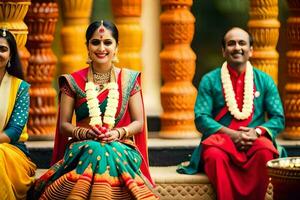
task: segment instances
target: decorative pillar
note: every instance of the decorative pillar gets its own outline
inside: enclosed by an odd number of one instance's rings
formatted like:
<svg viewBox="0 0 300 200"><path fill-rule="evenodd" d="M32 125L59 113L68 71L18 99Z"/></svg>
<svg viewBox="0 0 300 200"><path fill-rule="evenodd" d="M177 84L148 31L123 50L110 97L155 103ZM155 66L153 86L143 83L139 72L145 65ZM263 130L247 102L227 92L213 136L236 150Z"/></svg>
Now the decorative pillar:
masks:
<svg viewBox="0 0 300 200"><path fill-rule="evenodd" d="M15 37L18 48L19 54L25 77L27 72L28 60L30 55L28 51L25 46L27 39L28 30L27 26L23 21L24 18L28 10L30 4L30 0L2 0L0 3L0 27L9 29L14 35Z"/></svg>
<svg viewBox="0 0 300 200"><path fill-rule="evenodd" d="M292 139L300 139L300 0L287 0L289 8L290 14L289 18L287 20L287 40L289 44L289 48L286 54L287 62L287 82L285 86L285 93L284 104L286 120L286 128L283 135L285 138Z"/></svg>
<svg viewBox="0 0 300 200"><path fill-rule="evenodd" d="M196 90L192 84L192 80L195 72L195 64L196 56L192 50L190 44L193 38L195 18L189 10L194 1L191 0L161 0L161 4L163 11L160 16L162 37L162 40L164 47L160 54L162 76L164 83L161 89L161 96L163 111L161 118L162 127L159 136L165 138L191 138L199 136L194 124L194 107L196 96Z"/></svg>
<svg viewBox="0 0 300 200"><path fill-rule="evenodd" d="M142 6L142 0L111 0L114 19L117 27L119 31L119 44L118 53L119 63L116 63L116 66L129 68L140 71L142 70L141 57L142 35L142 31L140 23L141 12Z"/></svg>
<svg viewBox="0 0 300 200"><path fill-rule="evenodd" d="M251 62L254 66L270 75L277 85L278 79L278 60L279 56L276 50L276 46L278 41L280 23L277 19L278 15L278 0L250 0L250 19L248 23L249 32L253 35L254 41L254 51L252 59L251 57Z"/></svg>
<svg viewBox="0 0 300 200"><path fill-rule="evenodd" d="M62 3L63 25L61 32L61 37L63 50L63 54L61 60L61 74L74 72L88 65L86 63L87 59L87 48L85 42L85 33L90 21L89 20L91 13L91 11L93 0L63 0Z"/></svg>
<svg viewBox="0 0 300 200"><path fill-rule="evenodd" d="M32 0L32 4L24 21L27 23L29 32L28 39L26 46L29 50L30 54L28 69L27 80L31 85L30 92L31 101L28 124L28 132L30 139L44 139L48 137L53 138L55 131L57 110L55 104L56 92L54 88L52 88L52 81L55 75L56 64L57 60L51 48L54 37L55 28L58 16L58 6L55 0Z"/></svg>
<svg viewBox="0 0 300 200"><path fill-rule="evenodd" d="M143 34L142 57L143 62L142 79L142 85L145 108L148 117L158 117L161 115L162 111L160 95L161 80L160 63L159 53L161 48L160 27L159 14L160 16L160 2L151 0L143 0L142 5L143 8L148 8L142 10L141 23Z"/></svg>

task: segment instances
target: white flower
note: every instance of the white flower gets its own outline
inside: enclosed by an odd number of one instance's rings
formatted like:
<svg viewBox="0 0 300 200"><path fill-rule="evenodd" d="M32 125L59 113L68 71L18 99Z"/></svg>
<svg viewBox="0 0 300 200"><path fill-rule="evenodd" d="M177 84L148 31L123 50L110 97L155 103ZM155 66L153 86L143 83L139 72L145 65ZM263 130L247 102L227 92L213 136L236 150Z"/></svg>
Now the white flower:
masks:
<svg viewBox="0 0 300 200"><path fill-rule="evenodd" d="M89 124L94 126L97 125L102 126L101 111L99 107L99 101L97 97L97 93L95 84L90 81L86 83L85 87L86 93L87 105L89 110L90 122ZM105 111L105 113L103 119L103 123L107 124L109 128L113 128L113 127L115 123L115 115L117 111L118 102L119 96L118 87L117 83L113 82L109 82L111 83L108 83L108 91L109 89L108 96L107 105Z"/></svg>
<svg viewBox="0 0 300 200"><path fill-rule="evenodd" d="M252 113L253 105L254 94L253 93L254 84L253 77L253 68L249 61L247 62L244 86L244 94L242 110L241 112L239 109L235 98L235 94L232 85L229 72L227 66L227 62L224 62L221 69L221 79L225 95L225 101L229 111L236 119L241 120L247 119L251 114Z"/></svg>
<svg viewBox="0 0 300 200"><path fill-rule="evenodd" d="M91 117L90 122L89 124L93 126L97 125L102 126L102 121L100 116L96 117Z"/></svg>

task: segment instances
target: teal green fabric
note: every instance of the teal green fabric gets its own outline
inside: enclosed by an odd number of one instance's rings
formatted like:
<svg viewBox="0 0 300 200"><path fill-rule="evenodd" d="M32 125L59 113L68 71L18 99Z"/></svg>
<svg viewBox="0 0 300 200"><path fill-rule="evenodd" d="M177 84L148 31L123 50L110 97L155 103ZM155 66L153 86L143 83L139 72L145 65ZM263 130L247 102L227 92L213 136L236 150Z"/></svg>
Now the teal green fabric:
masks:
<svg viewBox="0 0 300 200"><path fill-rule="evenodd" d="M12 114L7 125L4 130L5 134L9 137L11 141L10 143L16 146L21 150L27 155L28 155L28 151L24 143L22 142L18 142L19 139L24 127L27 122L28 118L30 101L29 93L29 89L30 85L26 82L22 81L18 90L15 104L13 110Z"/></svg>
<svg viewBox="0 0 300 200"><path fill-rule="evenodd" d="M255 127L259 126L265 128L272 139L274 145L277 149L281 157L287 156L284 149L276 143L275 138L284 128L285 121L283 108L277 88L272 78L265 73L255 68L254 69L254 82L256 90L260 95L254 98L254 114L252 120L248 126L251 127ZM221 74L221 69L217 68L204 76L199 84L198 93L194 109L195 113L195 124L197 129L203 134L202 141L222 128L222 126L228 126L233 117L229 112L223 117L219 121L215 121L214 119L225 105L225 101L222 89ZM190 163L188 167L179 166L177 172L182 173L193 174L199 172L201 165L201 143L193 152ZM267 113L268 120L265 118Z"/></svg>
<svg viewBox="0 0 300 200"><path fill-rule="evenodd" d="M35 187L38 194L40 194L44 189L44 187L49 185L68 172L75 170L77 174L83 174L90 165L92 169L92 175L95 176L96 174L103 175L109 170L109 176L115 178L127 175L133 178L137 176L142 176L140 169L142 158L136 148L125 142L116 141L109 143L102 143L98 141L90 140L84 140L82 141L70 141L72 142L65 151L63 159L55 164L49 169L49 173L52 176L45 175L41 177ZM125 106L124 107L128 105L130 94L137 80L139 73L128 69L126 75L130 77L128 81L122 85L124 93L122 93L122 101ZM76 118L79 121L90 116L89 115L86 101L75 108ZM103 114L107 103L107 98L98 104ZM120 122L120 119L115 126L116 127L127 125L129 122ZM79 88L74 81L69 81L70 86L73 88ZM68 76L71 80L75 80L70 76ZM85 96L84 94L79 97ZM119 115L123 116L124 113Z"/></svg>

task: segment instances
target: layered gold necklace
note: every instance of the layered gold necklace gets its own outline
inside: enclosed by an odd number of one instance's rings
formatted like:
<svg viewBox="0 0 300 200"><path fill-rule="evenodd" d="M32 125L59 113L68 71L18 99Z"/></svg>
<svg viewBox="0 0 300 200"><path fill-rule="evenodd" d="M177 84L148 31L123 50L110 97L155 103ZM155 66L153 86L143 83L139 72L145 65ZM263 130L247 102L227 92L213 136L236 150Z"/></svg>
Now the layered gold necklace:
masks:
<svg viewBox="0 0 300 200"><path fill-rule="evenodd" d="M226 104L230 113L237 119L240 120L244 120L248 118L251 114L253 109L254 91L253 68L249 61L247 63L244 82L244 93L242 111L239 110L237 102L235 98L235 95L227 66L227 62L224 62L221 69L221 79L224 91Z"/></svg>
<svg viewBox="0 0 300 200"><path fill-rule="evenodd" d="M96 89L97 91L101 91L110 80L112 72L112 70L108 71L109 72L102 73L96 72L93 68L92 72L93 70L93 80L96 85L97 85Z"/></svg>

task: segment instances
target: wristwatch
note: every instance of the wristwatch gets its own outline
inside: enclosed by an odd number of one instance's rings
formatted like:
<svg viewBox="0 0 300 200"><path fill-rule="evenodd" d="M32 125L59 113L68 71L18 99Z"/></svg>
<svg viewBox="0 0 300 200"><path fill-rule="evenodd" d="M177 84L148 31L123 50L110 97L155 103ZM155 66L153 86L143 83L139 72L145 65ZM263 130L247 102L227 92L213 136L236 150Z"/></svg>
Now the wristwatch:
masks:
<svg viewBox="0 0 300 200"><path fill-rule="evenodd" d="M255 128L255 130L257 137L260 137L262 133L262 130L259 128Z"/></svg>

